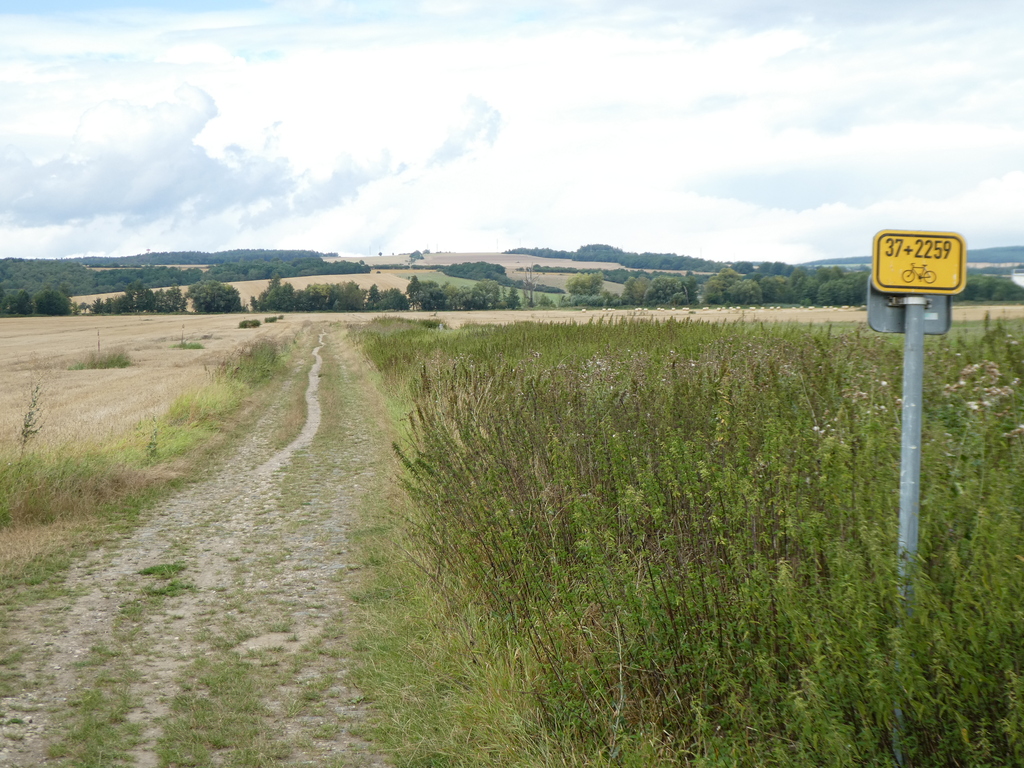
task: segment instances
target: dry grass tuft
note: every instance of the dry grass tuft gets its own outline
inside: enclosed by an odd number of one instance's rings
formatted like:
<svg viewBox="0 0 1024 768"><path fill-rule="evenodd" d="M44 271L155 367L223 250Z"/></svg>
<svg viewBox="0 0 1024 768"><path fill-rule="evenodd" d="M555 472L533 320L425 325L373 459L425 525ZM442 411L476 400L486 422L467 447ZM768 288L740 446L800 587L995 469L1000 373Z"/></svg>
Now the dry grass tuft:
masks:
<svg viewBox="0 0 1024 768"><path fill-rule="evenodd" d="M46 525L30 525L0 529L0 579L21 572L31 561L62 551L66 551L75 538L75 533L84 521L75 522L60 521Z"/></svg>
<svg viewBox="0 0 1024 768"><path fill-rule="evenodd" d="M0 468L0 485L4 490L4 497L0 505L0 520L12 527L30 526L85 518L107 505L137 494L163 481L165 473L143 468L130 467L98 454L74 456L55 454L27 454Z"/></svg>

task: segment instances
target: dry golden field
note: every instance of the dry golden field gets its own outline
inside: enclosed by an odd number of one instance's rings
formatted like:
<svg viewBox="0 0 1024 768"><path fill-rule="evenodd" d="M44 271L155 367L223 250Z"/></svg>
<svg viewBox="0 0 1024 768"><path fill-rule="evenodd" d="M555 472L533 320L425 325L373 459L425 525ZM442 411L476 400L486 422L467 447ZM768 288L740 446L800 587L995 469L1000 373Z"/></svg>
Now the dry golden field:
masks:
<svg viewBox="0 0 1024 768"><path fill-rule="evenodd" d="M0 323L0 450L16 447L33 386L39 385L42 429L32 441L38 445L56 446L76 442L102 441L132 429L141 422L163 414L178 395L204 384L210 374L237 346L258 336L278 336L294 333L298 319L245 330L237 328L241 316L92 316L41 318L8 318ZM69 371L69 367L97 349L98 341L103 352L123 350L133 359L133 365L123 369ZM171 345L183 338L204 344L203 350L171 349Z"/></svg>

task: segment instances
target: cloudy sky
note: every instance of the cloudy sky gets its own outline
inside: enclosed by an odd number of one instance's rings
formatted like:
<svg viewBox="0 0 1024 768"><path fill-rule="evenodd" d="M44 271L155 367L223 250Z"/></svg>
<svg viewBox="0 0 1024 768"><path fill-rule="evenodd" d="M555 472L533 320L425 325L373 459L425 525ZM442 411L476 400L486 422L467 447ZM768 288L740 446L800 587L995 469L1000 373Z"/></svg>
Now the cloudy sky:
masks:
<svg viewBox="0 0 1024 768"><path fill-rule="evenodd" d="M868 254L873 233L883 228L953 230L963 234L972 248L1024 244L1024 2L1006 0L704 0L82 0L0 0L0 257L124 255L143 251L289 247L362 255L430 250L486 251L523 245L570 249L603 242L630 250L683 253L708 258L790 261Z"/></svg>

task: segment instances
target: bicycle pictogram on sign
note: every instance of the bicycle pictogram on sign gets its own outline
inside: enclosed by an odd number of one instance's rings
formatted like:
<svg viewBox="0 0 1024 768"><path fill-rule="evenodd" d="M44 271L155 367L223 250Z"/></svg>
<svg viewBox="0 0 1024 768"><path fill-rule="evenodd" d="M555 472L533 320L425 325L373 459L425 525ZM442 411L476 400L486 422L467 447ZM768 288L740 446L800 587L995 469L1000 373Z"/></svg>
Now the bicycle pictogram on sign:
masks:
<svg viewBox="0 0 1024 768"><path fill-rule="evenodd" d="M928 284L934 283L936 279L936 273L928 269L926 264L919 265L912 263L910 267L902 272L902 278L905 283L911 283L917 281L922 281Z"/></svg>

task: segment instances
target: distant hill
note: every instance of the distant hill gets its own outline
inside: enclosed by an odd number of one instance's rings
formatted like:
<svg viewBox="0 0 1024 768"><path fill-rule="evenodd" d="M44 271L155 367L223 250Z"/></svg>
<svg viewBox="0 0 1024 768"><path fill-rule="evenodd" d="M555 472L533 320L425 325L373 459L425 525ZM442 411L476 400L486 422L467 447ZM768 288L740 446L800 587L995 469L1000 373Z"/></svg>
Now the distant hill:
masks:
<svg viewBox="0 0 1024 768"><path fill-rule="evenodd" d="M968 249L968 263L1024 264L1024 246L1004 246L998 247L975 249ZM834 266L853 268L863 268L871 265L871 256L854 256L848 257L816 260L800 264L803 267ZM1006 272L1008 269L996 269L1000 272ZM983 271L991 271L992 268L987 268Z"/></svg>
<svg viewBox="0 0 1024 768"><path fill-rule="evenodd" d="M717 271L728 264L694 257L669 253L631 253L610 245L599 244L583 245L574 252L544 248L515 248L504 252L508 254L522 254L542 258L564 259L578 261L615 263L631 269L681 270L702 271Z"/></svg>
<svg viewBox="0 0 1024 768"><path fill-rule="evenodd" d="M188 286L205 279L228 282L271 278L276 275L283 278L329 275L369 273L370 269L365 263L346 260L327 262L315 251L243 250L212 253L194 252L175 252L142 254L129 257L46 260L42 259L0 259L0 294L24 289L31 295L47 286L62 290L71 296L124 291L130 283L140 281L145 288L161 288L175 285ZM210 265L206 272L190 265ZM89 267L103 267L99 271Z"/></svg>
<svg viewBox="0 0 1024 768"><path fill-rule="evenodd" d="M1024 263L1024 246L1005 246L1003 247L997 247L981 249L968 249L968 261L988 263Z"/></svg>
<svg viewBox="0 0 1024 768"><path fill-rule="evenodd" d="M323 253L311 250L273 249L236 249L227 251L207 252L195 251L173 252L150 252L122 257L100 257L90 256L69 258L61 261L77 262L87 266L103 267L120 266L164 265L199 265L233 263L252 261L291 261L299 259L337 257L338 253Z"/></svg>
<svg viewBox="0 0 1024 768"><path fill-rule="evenodd" d="M847 257L827 259L821 259L800 263L795 266L804 267L828 267L837 266L844 267L848 266L857 268L871 266L871 256L857 256L855 257Z"/></svg>

